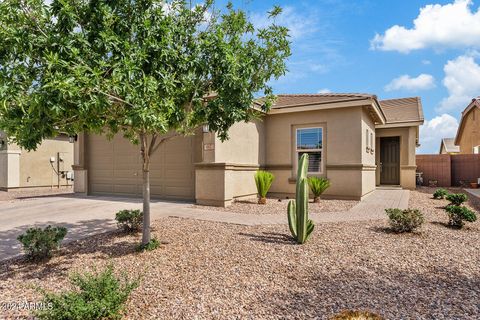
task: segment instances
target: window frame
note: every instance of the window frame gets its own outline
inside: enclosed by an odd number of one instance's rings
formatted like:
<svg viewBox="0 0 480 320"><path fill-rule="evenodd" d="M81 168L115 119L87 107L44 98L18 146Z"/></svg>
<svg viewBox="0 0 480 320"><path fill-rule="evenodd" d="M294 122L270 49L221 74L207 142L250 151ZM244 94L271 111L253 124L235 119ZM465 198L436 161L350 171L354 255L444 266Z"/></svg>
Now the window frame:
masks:
<svg viewBox="0 0 480 320"><path fill-rule="evenodd" d="M319 152L321 153L320 160L319 171L308 171L307 174L310 175L322 175L324 172L324 149L325 151L324 142L324 137L325 139L324 131L325 133L324 127L319 125L320 126L297 127L294 132L295 132L294 149L295 164L295 169L299 170L298 169L298 164L299 158L298 154L301 152L305 153L306 152ZM314 149L298 149L298 131L301 130L307 130L309 129L320 129L321 131L322 143L322 148Z"/></svg>

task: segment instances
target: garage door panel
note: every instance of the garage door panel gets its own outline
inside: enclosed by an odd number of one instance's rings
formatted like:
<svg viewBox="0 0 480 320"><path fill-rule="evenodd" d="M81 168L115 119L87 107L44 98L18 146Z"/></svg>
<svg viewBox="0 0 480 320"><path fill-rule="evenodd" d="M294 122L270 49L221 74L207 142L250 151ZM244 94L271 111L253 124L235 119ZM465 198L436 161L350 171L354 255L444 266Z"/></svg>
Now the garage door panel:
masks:
<svg viewBox="0 0 480 320"><path fill-rule="evenodd" d="M95 135L87 137L89 184L89 192L95 194L112 194L138 196L142 195L142 185L141 157L139 151L139 147L132 144L120 135L115 136L111 141L102 136ZM193 137L187 138L176 138L161 146L151 159L150 174L152 198L194 199L193 148Z"/></svg>

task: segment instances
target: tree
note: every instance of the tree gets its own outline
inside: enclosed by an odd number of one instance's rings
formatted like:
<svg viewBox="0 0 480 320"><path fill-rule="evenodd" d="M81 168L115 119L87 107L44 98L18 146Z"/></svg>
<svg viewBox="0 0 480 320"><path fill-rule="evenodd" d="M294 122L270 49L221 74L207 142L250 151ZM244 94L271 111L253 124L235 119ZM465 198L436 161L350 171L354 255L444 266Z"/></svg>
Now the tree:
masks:
<svg viewBox="0 0 480 320"><path fill-rule="evenodd" d="M27 150L34 150L43 139L65 133L72 136L80 132L105 134L109 137L120 133L135 144L139 144L143 161L143 200L144 222L142 244L150 242L150 186L149 179L150 157L158 150L160 145L177 135L191 135L198 126L206 125L222 139L228 139L228 130L235 122L251 120L255 115L252 103L257 95L263 95L262 108L267 111L274 99L269 81L286 73L285 61L290 55L288 29L275 23L275 18L282 10L276 6L270 13L271 25L258 29L250 22L245 12L235 9L231 3L221 11L215 10L213 0L207 0L203 5L192 5L188 1L132 0L54 0L48 5L42 0L2 0L0 5L0 126L14 141Z"/></svg>

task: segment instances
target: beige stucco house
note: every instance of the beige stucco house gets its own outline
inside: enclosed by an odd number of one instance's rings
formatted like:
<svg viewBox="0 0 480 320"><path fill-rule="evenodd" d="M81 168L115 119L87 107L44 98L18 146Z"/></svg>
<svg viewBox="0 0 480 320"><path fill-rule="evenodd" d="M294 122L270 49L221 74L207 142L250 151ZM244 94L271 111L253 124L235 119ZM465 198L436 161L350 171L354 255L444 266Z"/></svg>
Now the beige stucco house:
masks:
<svg viewBox="0 0 480 320"><path fill-rule="evenodd" d="M459 126L455 139L454 144L458 146L460 154L480 154L480 97L477 98L473 98L471 102L462 113L462 114Z"/></svg>
<svg viewBox="0 0 480 320"><path fill-rule="evenodd" d="M415 188L415 153L419 137L419 126L424 122L420 98L410 98L379 101L375 95L365 94L314 94L310 95L280 95L272 109L259 120L248 123L237 123L229 130L230 139L222 143L208 128L199 128L194 136L173 138L153 156L151 174L151 190L153 197L190 200L202 204L223 206L228 205L235 199L256 196L256 190L253 175L257 169L270 170L276 177L270 190L270 197L293 197L295 187L298 158L304 153L310 154L309 174L329 178L332 185L323 196L344 199L361 199L381 185L394 185L409 189ZM99 195L141 196L141 162L138 147L131 144L119 135L109 141L104 136L80 134L75 146L75 192Z"/></svg>
<svg viewBox="0 0 480 320"><path fill-rule="evenodd" d="M454 144L455 138L443 138L441 141L439 154L458 154L460 151L460 147Z"/></svg>
<svg viewBox="0 0 480 320"><path fill-rule="evenodd" d="M73 184L73 172L71 167L73 163L73 150L74 144L69 142L68 137L62 136L52 139L47 139L34 151L29 152L20 148L16 144L8 144L6 135L0 131L0 190L6 190L20 188L43 187L53 187L64 186Z"/></svg>

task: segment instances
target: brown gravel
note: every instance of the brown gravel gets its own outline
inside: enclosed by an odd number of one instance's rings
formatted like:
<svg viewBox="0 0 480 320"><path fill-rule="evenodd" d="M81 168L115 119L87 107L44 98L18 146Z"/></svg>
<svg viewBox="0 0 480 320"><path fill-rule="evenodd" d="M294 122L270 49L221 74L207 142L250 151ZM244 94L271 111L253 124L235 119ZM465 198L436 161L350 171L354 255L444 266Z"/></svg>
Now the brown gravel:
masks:
<svg viewBox="0 0 480 320"><path fill-rule="evenodd" d="M239 200L234 202L231 206L225 208L219 207L197 205L193 205L194 208L205 210L252 214L256 214L260 215L265 214L276 214L285 215L287 211L288 199L283 199L279 202L278 199L268 199L266 205L259 205L257 199L253 199ZM349 200L329 200L323 199L318 203L313 203L312 200L309 204L309 212L313 213L332 212L343 212L347 211L359 203L359 201Z"/></svg>
<svg viewBox="0 0 480 320"><path fill-rule="evenodd" d="M67 283L66 275L74 271L83 271L113 263L118 271L124 271L133 276L142 275L141 287L135 291L128 304L126 319L325 319L344 309L361 309L376 312L389 319L480 319L480 223L476 222L461 230L446 228L447 216L441 208L447 201L431 199L431 194L421 190L410 194L410 206L421 209L426 215L427 222L420 232L415 234L393 234L388 231L386 221L324 224L317 225L312 238L304 245L295 245L289 239L287 226L258 226L252 227L173 218L155 221L153 235L168 243L155 251L138 254L133 251L140 236L123 236L117 233L108 233L68 245L60 254L45 265L37 266L13 259L0 265L0 294L2 303L22 300L37 301L38 295L32 287L40 286L54 290L64 289ZM4 313L5 318L25 315L25 312L11 311Z"/></svg>
<svg viewBox="0 0 480 320"><path fill-rule="evenodd" d="M21 189L17 189L6 191L0 191L0 201L23 201L38 197L51 196L59 195L72 194L74 190L70 187L63 187L59 189L55 187L56 188L35 188Z"/></svg>

